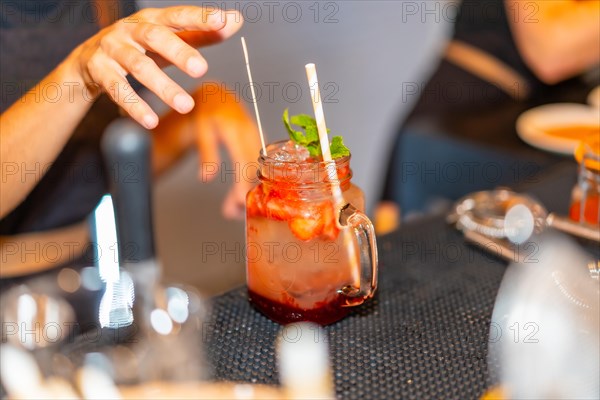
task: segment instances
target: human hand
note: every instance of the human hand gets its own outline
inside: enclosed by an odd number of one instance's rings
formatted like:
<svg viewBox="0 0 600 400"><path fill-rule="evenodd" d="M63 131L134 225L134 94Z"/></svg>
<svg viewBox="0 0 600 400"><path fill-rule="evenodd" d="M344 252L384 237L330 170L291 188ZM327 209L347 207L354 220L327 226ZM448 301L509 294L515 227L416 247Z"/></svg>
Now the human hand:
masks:
<svg viewBox="0 0 600 400"><path fill-rule="evenodd" d="M160 69L166 65L173 64L192 77L201 77L207 70L207 63L195 47L220 42L230 37L238 31L242 24L242 18L239 12L191 6L178 6L159 9L155 8L144 9L103 29L78 47L68 58L73 64L86 87L92 88L95 95L104 91L133 118L148 129L154 129L158 123L158 116L127 82L126 76L130 74L176 111L183 114L190 112L194 107L194 99Z"/></svg>
<svg viewBox="0 0 600 400"><path fill-rule="evenodd" d="M194 131L200 158L199 179L204 182L212 180L219 175L218 170L221 165L219 150L219 143L223 144L227 150L235 173L235 181L223 204L222 210L225 217L240 219L244 217L245 198L248 191L253 187L259 151L261 147L258 128L246 109L242 104L239 96L225 87L223 83L213 82L205 82L193 95L197 105L193 114L194 122Z"/></svg>

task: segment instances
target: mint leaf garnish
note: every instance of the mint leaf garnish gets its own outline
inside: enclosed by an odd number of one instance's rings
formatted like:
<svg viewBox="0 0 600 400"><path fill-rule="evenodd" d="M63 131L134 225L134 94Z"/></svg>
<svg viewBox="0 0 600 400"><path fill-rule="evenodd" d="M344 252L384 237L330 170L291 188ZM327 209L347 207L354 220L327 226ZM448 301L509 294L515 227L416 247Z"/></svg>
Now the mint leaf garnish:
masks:
<svg viewBox="0 0 600 400"><path fill-rule="evenodd" d="M295 125L299 126L303 128L311 127L315 127L315 129L317 125L315 119L309 115L305 114L299 114L291 117L291 123Z"/></svg>
<svg viewBox="0 0 600 400"><path fill-rule="evenodd" d="M307 126L305 129L306 135L306 139L308 143L315 143L320 144L319 139L317 126L313 126Z"/></svg>
<svg viewBox="0 0 600 400"><path fill-rule="evenodd" d="M311 157L318 157L322 156L316 120L309 115L305 114L294 115L290 119L287 107L283 113L282 119L292 141L307 148ZM335 136L330 145L331 154L334 159L350 155L350 151L343 143L342 136ZM299 131L292 128L292 124L304 129L305 132ZM328 133L331 131L328 129Z"/></svg>
<svg viewBox="0 0 600 400"><path fill-rule="evenodd" d="M330 149L332 157L333 159L348 156L350 155L350 152L348 148L344 145L343 140L341 136L334 136L330 145Z"/></svg>
<svg viewBox="0 0 600 400"><path fill-rule="evenodd" d="M308 149L309 153L312 157L318 157L322 155L320 143L318 142L314 142L309 144L305 147Z"/></svg>
<svg viewBox="0 0 600 400"><path fill-rule="evenodd" d="M308 144L306 140L306 138L302 132L292 129L291 125L289 120L288 109L285 109L282 119L286 128L287 129L291 139L296 143L301 145L305 145Z"/></svg>

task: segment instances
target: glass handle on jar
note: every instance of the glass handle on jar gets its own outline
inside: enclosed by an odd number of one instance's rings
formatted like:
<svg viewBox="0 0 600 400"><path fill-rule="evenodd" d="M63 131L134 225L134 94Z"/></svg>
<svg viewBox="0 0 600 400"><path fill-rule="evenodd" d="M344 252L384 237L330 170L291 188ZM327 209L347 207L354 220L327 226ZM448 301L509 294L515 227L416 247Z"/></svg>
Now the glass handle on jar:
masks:
<svg viewBox="0 0 600 400"><path fill-rule="evenodd" d="M351 204L347 204L340 210L339 219L340 224L344 227L350 227L356 238L358 249L360 268L360 280L359 287L348 285L341 289L340 293L348 297L348 305L359 305L365 300L372 297L377 289L378 279L378 255L374 228L372 223L366 215Z"/></svg>

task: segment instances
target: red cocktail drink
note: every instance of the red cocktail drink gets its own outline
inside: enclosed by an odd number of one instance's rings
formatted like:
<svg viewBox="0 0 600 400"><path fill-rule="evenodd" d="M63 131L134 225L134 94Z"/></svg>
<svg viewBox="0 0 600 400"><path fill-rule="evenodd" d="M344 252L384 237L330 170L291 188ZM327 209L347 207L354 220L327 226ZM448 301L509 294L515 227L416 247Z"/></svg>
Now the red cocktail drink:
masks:
<svg viewBox="0 0 600 400"><path fill-rule="evenodd" d="M349 311L349 306L357 305L373 295L376 285L376 252L372 227L365 216L356 209L345 219L339 207L351 205L358 210L364 209L364 197L362 191L350 182L352 175L349 156L336 159L337 181L329 180L325 163L309 155L306 149L291 142L276 143L268 147L268 156L262 155L260 159L259 184L248 193L246 226L247 242L247 281L250 300L256 308L273 320L282 323L305 321L328 324L343 318ZM341 190L344 204L340 205L331 194L336 184Z"/></svg>

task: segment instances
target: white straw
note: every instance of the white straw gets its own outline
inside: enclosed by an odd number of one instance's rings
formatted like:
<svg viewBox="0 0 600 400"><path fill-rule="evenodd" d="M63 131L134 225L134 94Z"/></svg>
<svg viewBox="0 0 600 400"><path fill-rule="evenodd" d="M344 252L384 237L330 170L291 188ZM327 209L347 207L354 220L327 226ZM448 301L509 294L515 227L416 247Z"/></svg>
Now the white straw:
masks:
<svg viewBox="0 0 600 400"><path fill-rule="evenodd" d="M337 182L332 187L334 199L338 205L343 205L343 199L338 177L335 163L332 159L322 103L319 88L315 64L310 63L305 66L307 76L316 120L323 159L327 164L327 172L330 182Z"/></svg>
<svg viewBox="0 0 600 400"><path fill-rule="evenodd" d="M327 174L332 185L332 194L338 211L345 205L339 179L337 173L336 163L332 159L327 131L316 71L316 67L314 63L310 63L305 65L315 116L323 158L326 163ZM354 284L354 287L360 287L360 266L356 264L354 240L347 229L343 229L344 241L345 248L347 249L348 258L351 265Z"/></svg>
<svg viewBox="0 0 600 400"><path fill-rule="evenodd" d="M249 63L249 58L245 38L241 36L241 39L245 60L250 86L254 107L256 117L260 136L263 153L266 157L267 153L266 146L260 118L256 96L254 87L254 83L252 78L251 71Z"/></svg>

